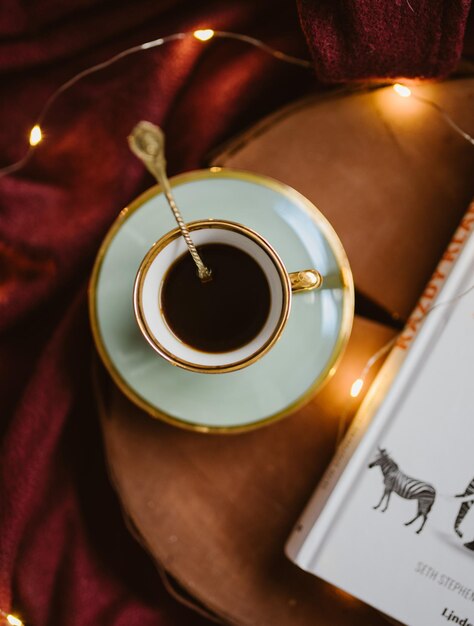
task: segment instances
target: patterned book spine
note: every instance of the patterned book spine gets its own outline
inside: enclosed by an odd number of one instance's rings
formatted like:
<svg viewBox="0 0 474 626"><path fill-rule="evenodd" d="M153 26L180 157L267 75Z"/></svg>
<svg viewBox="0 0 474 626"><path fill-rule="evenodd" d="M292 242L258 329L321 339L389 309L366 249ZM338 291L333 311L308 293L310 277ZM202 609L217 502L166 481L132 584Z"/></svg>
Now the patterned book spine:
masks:
<svg viewBox="0 0 474 626"><path fill-rule="evenodd" d="M399 336L395 346L403 350L407 350L414 338L420 326L430 309L438 295L442 286L448 275L463 246L470 234L474 229L474 202L472 202L450 242L430 280L427 285L409 319L408 320L404 330Z"/></svg>

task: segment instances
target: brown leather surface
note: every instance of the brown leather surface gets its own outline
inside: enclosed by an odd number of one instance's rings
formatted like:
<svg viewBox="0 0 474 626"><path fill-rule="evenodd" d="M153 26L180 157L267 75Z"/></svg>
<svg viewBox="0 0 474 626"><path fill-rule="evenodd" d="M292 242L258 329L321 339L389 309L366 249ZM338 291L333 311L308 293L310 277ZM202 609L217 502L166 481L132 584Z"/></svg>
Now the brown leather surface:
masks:
<svg viewBox="0 0 474 626"><path fill-rule="evenodd" d="M215 165L246 169L271 176L289 184L311 200L331 222L342 241L352 266L356 287L391 311L406 317L410 312L474 194L474 148L453 131L432 107L417 101L399 97L389 87L347 97L317 97L278 113L238 139L213 160ZM442 106L464 130L474 135L474 78L414 87L413 92Z"/></svg>
<svg viewBox="0 0 474 626"><path fill-rule="evenodd" d="M337 373L316 398L296 414L271 426L241 435L204 435L180 430L149 418L133 405L110 383L102 422L107 456L112 476L125 511L153 557L195 597L233 624L263 626L349 626L360 624L371 626L385 623L381 616L361 603L302 571L285 558L283 547L292 527L334 451L341 413L354 408L347 400L350 387L370 355L393 336L393 332L375 323L356 319L350 343Z"/></svg>
<svg viewBox="0 0 474 626"><path fill-rule="evenodd" d="M283 546L292 527L334 452L340 415L347 407L350 386L367 360L395 332L379 324L356 317L352 338L336 375L316 398L298 413L274 425L249 433L231 436L206 436L179 430L151 419L129 403L109 381L101 390L106 399L102 420L107 459L123 507L153 558L164 566L189 592L229 622L244 626L373 626L386 623L382 616L363 604L298 569L284 557ZM406 316L416 301L473 194L474 149L450 129L433 110L416 102L401 100L387 89L344 97L314 99L281 112L240 138L214 161L219 164L259 172L287 182L309 197L333 224L343 241L354 271L356 286L380 305ZM440 102L468 132L473 133L472 107L474 79L417 88L417 92Z"/></svg>

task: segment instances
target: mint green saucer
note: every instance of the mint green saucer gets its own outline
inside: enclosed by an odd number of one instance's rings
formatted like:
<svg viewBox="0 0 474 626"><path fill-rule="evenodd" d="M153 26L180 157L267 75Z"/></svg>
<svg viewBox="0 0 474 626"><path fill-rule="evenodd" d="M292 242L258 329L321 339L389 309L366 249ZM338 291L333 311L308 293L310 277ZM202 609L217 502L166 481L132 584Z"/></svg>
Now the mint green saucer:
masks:
<svg viewBox="0 0 474 626"><path fill-rule="evenodd" d="M205 432L236 432L259 426L287 415L309 400L334 372L351 332L354 301L352 276L346 256L337 235L321 213L301 194L276 180L242 171L214 168L180 175L171 180L176 201L187 221L212 218L238 222L255 230L268 240L282 258L288 272L316 267L326 279L321 291L294 294L289 320L280 339L272 349L257 362L239 371L215 375L190 372L172 365L157 355L141 334L133 312L133 284L140 262L154 242L177 225L158 186L151 188L123 210L105 238L96 260L89 289L89 304L92 329L98 351L113 380L132 401L151 415L179 426Z"/></svg>

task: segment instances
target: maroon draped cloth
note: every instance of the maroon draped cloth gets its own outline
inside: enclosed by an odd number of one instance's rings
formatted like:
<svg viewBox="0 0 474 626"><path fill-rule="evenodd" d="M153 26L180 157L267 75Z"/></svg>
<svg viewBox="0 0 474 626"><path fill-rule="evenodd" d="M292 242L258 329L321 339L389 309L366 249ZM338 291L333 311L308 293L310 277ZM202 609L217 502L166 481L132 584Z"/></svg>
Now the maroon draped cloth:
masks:
<svg viewBox="0 0 474 626"><path fill-rule="evenodd" d="M86 310L86 287L93 260L104 235L121 208L153 182L128 150L125 138L135 123L144 118L163 125L167 134L170 174L204 165L209 151L275 108L315 87L314 73L283 64L239 42L217 41L203 45L190 38L124 59L104 72L85 79L59 98L42 125L46 137L25 169L0 181L0 610L20 614L30 626L135 626L205 623L168 597L151 562L126 531L118 504L107 479L90 376L92 345ZM0 10L0 147L0 167L21 158L30 129L47 98L62 83L77 72L133 45L168 34L207 26L254 35L291 54L308 56L295 4L289 0L209 2L134 0L119 3L103 0L42 1L25 3L3 0ZM432 29L428 13L417 14L417 30L410 31L419 54L408 64L403 44L383 35L382 14L367 12L368 1L341 2L334 0L304 2L298 8L319 77L331 80L399 73L428 76L449 70L459 55L468 2L411 1L412 9L432 7L438 19ZM415 19L401 0L371 3L399 9L401 20ZM422 58L421 45L435 35L440 43ZM369 50L384 60L374 66ZM346 17L341 7L351 5Z"/></svg>

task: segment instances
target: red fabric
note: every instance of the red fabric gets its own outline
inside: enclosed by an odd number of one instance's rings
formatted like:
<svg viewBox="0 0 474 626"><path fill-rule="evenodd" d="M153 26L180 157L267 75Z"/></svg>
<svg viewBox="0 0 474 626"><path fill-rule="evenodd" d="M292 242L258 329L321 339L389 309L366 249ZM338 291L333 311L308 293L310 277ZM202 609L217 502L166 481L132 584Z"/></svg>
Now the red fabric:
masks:
<svg viewBox="0 0 474 626"><path fill-rule="evenodd" d="M272 110L315 86L312 72L282 64L239 42L218 41L204 45L189 39L130 57L101 73L86 79L58 99L44 123L45 139L26 168L15 175L0 180L0 459L0 610L18 612L30 626L135 626L204 623L168 598L149 559L129 536L106 474L90 378L91 339L86 310L86 284L97 248L118 211L152 182L126 145L126 136L137 120L148 119L164 126L167 136L170 174L202 166L209 151ZM190 2L146 0L115 2L107 0L42 0L33 4L4 0L0 6L0 121L0 166L15 161L24 153L26 137L41 108L54 89L78 71L132 45L170 33L207 26L254 35L292 54L307 56L292 0ZM320 32L316 59L323 58L345 32L348 51L362 34L360 22L354 33L341 28L339 3L326 1L300 7L307 32L334 6L332 30ZM346 75L360 74L369 55L365 46ZM341 79L340 56L320 74L329 79ZM395 49L389 57L390 40L384 44L384 71L391 72L387 59L392 58L398 71L401 62ZM456 55L461 32L448 20L448 36ZM429 74L449 66L431 66L429 57L422 73ZM429 0L434 11L441 0ZM389 8L398 2L375 3Z"/></svg>
<svg viewBox="0 0 474 626"><path fill-rule="evenodd" d="M323 81L332 82L389 77L428 78L444 76L453 70L461 54L463 37L471 0L299 0L301 23L309 44L315 64L317 76Z"/></svg>
<svg viewBox="0 0 474 626"><path fill-rule="evenodd" d="M45 139L24 171L0 180L0 383L1 429L0 524L0 609L20 614L29 626L142 626L164 624L201 624L205 622L168 597L149 558L128 534L106 473L90 375L92 346L86 306L86 284L97 248L118 211L153 182L127 147L126 137L135 123L144 118L163 125L167 133L170 173L204 166L206 153L279 105L301 94L312 81L311 73L282 64L243 43L222 41L204 45L191 38L130 57L107 70L81 82L57 101L44 123ZM174 32L207 26L255 35L294 54L307 55L294 3L287 0L252 3L239 1L191 3L149 0L124 2L44 0L36 3L1 3L0 72L1 166L22 156L27 135L43 104L56 87L76 72L127 47ZM266 19L271 7L273 20Z"/></svg>

